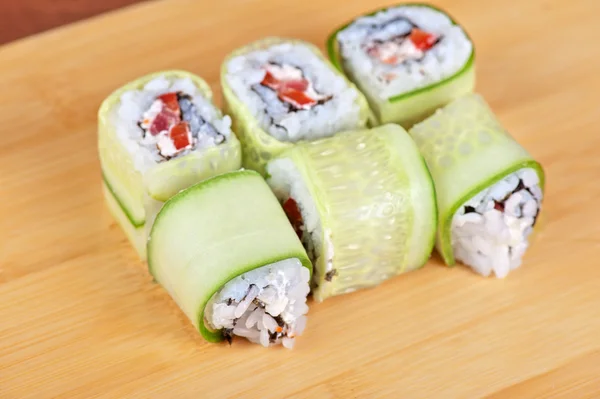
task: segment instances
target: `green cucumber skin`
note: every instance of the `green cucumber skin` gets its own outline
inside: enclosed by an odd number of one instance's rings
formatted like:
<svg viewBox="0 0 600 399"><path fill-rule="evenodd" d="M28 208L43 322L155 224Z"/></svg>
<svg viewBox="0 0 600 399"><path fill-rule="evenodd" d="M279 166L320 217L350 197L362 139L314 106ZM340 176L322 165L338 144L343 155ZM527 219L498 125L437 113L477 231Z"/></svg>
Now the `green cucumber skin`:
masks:
<svg viewBox="0 0 600 399"><path fill-rule="evenodd" d="M181 190L205 179L239 169L242 165L241 146L236 136L232 133L227 142L211 148L206 149L199 153L195 152L157 165L148 172L144 179L148 191L148 195L155 200L164 202Z"/></svg>
<svg viewBox="0 0 600 399"><path fill-rule="evenodd" d="M445 215L441 215L439 222L438 239L438 249L445 263L449 266L454 266L456 263L451 244L451 223L454 215L461 205L484 189L496 183L512 173L524 168L531 168L535 170L540 180L540 188L545 191L545 174L542 166L537 161L531 160L517 163L508 167L503 171L494 176L471 189L448 210Z"/></svg>
<svg viewBox="0 0 600 399"><path fill-rule="evenodd" d="M377 121L369 106L366 98L362 93L343 73L339 72L327 58L323 56L318 48L312 44L304 41L279 37L268 37L245 46L234 51L226 57L221 67L221 85L225 112L232 117L233 129L237 134L241 143L242 151L242 163L244 168L255 170L266 177L265 166L269 161L290 148L294 147L294 143L279 141L263 130L247 108L237 97L227 82L227 64L232 58L255 50L265 48L277 44L287 42L302 44L308 47L337 74L345 79L348 85L357 91L357 101L361 110L361 116L360 127L376 125Z"/></svg>
<svg viewBox="0 0 600 399"><path fill-rule="evenodd" d="M310 270L312 276L312 264L305 254L304 257L300 257L298 253L294 252L290 252L290 253L271 258L267 258L259 263L249 264L242 269L233 273L232 273L225 278L223 285L227 282L245 273L261 267L265 265L274 263L288 259L294 258L298 258L304 267ZM223 336L221 331L214 331L207 327L204 321L205 307L212 296L218 292L221 287L217 287L207 296L207 300L201 303L197 317L200 333L208 342L215 343L219 342L223 340Z"/></svg>
<svg viewBox="0 0 600 399"><path fill-rule="evenodd" d="M397 131L390 130L388 134L390 145L397 150L393 152L398 158L397 162L403 164L403 168L408 172L411 183L411 193L414 208L422 208L413 224L412 242L409 246L410 250L407 266L408 270L413 270L423 267L430 257L435 245L438 219L437 198L435 188L431 174L424 158L420 153L416 144L405 130L396 125L386 125L395 127Z"/></svg>
<svg viewBox="0 0 600 399"><path fill-rule="evenodd" d="M146 247L145 243L146 233L146 226L144 225L135 226L131 223L122 206L114 195L106 181L103 181L102 185L102 189L106 205L113 217L119 225L136 251L141 260L146 260Z"/></svg>
<svg viewBox="0 0 600 399"><path fill-rule="evenodd" d="M210 342L217 342L223 339L220 332L211 330L204 324L204 308L212 296L231 279L256 268L285 259L298 258L312 273L312 266L301 243L276 198L258 173L250 170L242 170L217 176L183 190L166 202L156 218L151 230L148 242L148 266L150 274L166 289L205 339ZM200 237L203 233L196 222L216 219L222 224L209 224L210 237ZM169 235L172 225L181 229L198 229L198 235L186 234L181 240L176 231ZM171 246L167 244L170 235L177 236ZM165 255L161 253L165 249L174 253ZM228 247L226 251L219 251L218 247ZM225 195L236 192L240 197ZM258 217L263 222L253 224ZM221 256L221 261L212 256ZM244 199L242 207L240 198Z"/></svg>
<svg viewBox="0 0 600 399"><path fill-rule="evenodd" d="M474 46L469 58L463 67L453 75L433 84L391 97L386 100L373 98L345 66L341 58L337 44L337 34L356 20L356 18L339 27L330 34L326 41L327 54L335 67L347 76L362 90L369 102L371 108L380 124L391 123L396 123L408 129L413 125L429 116L437 109L445 105L454 99L471 92L475 89L475 51ZM421 3L403 3L381 8L360 16L369 16L399 6L406 6L425 7L435 10L448 16L454 25L459 25L446 11L429 4ZM467 32L463 29L466 36L473 43Z"/></svg>
<svg viewBox="0 0 600 399"><path fill-rule="evenodd" d="M436 188L439 220L436 246L446 264L454 265L455 261L451 245L451 221L459 207L482 190L492 185L506 176L523 168L532 168L537 172L542 190L545 184L545 176L542 166L504 130L489 107L479 94L470 94L454 101L429 118L413 127L410 131L428 165Z"/></svg>
<svg viewBox="0 0 600 399"><path fill-rule="evenodd" d="M313 291L313 297L320 302L331 296L343 294L349 288L365 288L375 286L392 276L419 268L428 260L434 245L437 219L434 187L428 170L415 144L404 130L399 125L387 124L374 129L345 132L332 138L301 144L281 154L278 158L291 160L299 171L314 201L320 217L323 234L321 248L328 248L324 233L329 230L334 251L333 265L340 277L325 282L327 259L323 256L319 257L314 265L318 288ZM353 283L347 284L344 279L350 277ZM377 172L376 180L372 174L373 170ZM398 221L390 224L391 219Z"/></svg>
<svg viewBox="0 0 600 399"><path fill-rule="evenodd" d="M136 228L141 227L145 225L145 219L136 218L129 212L128 208L124 205L122 200L118 196L113 188L111 183L104 172L102 170L102 178L104 185L105 183L106 188L110 193L121 209L123 213L127 218L133 227Z"/></svg>
<svg viewBox="0 0 600 399"><path fill-rule="evenodd" d="M199 77L186 71L180 70L165 70L146 75L127 83L114 91L103 101L98 111L98 154L103 172L107 175L111 175L111 185L115 193L124 193L119 197L121 202L127 209L129 214L134 215L138 218L144 218L143 201L144 195L148 194L155 199L163 201L176 192L171 191L165 195L155 195L156 189L150 190L142 174L135 169L131 156L118 138L112 122L112 112L114 108L120 101L121 95L128 91L139 89L152 80L158 77L163 77L171 79L189 78L208 101L212 101L212 93L207 83ZM167 163L157 165L158 171L161 175L162 170L168 169ZM125 199L125 193L132 198ZM188 157L184 157L177 160L182 160ZM233 137L234 142L238 140Z"/></svg>
<svg viewBox="0 0 600 399"><path fill-rule="evenodd" d="M113 125L111 116L115 106L119 103L122 94L130 90L138 89L157 77L165 77L169 79L189 78L208 101L212 102L212 93L207 83L198 76L182 70L167 70L146 75L128 83L116 90L104 100L98 111L98 152L103 178L115 199L133 226L138 227L151 222L156 213L156 207L182 189L212 176L241 168L241 146L234 133L221 145L155 165L146 171L144 175L135 169L131 156L119 139Z"/></svg>

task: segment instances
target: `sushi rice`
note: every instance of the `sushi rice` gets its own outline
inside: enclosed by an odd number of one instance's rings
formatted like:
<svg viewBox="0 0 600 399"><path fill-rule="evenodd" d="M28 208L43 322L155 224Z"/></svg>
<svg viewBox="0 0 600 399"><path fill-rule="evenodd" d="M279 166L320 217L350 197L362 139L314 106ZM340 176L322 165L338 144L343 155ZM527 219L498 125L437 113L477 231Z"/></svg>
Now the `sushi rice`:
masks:
<svg viewBox="0 0 600 399"><path fill-rule="evenodd" d="M225 336L230 340L233 335L247 338L251 342L260 344L266 347L279 344L290 349L294 346L295 337L301 335L306 325L306 314L309 310L306 301L309 290L310 271L296 258L281 261L250 271L239 276L229 282L210 299L205 311L205 320L212 329L222 329Z"/></svg>
<svg viewBox="0 0 600 399"><path fill-rule="evenodd" d="M300 140L310 140L330 136L340 131L361 126L361 109L357 99L361 94L341 76L335 73L325 60L315 54L314 50L303 43L295 42L280 42L265 48L234 56L226 65L226 74L225 79L235 94L244 104L263 130L279 141L288 142L296 142ZM283 80L304 79L309 88L305 92L311 94L317 101L311 106L300 106L291 104L275 91L263 83L267 71Z"/></svg>
<svg viewBox="0 0 600 399"><path fill-rule="evenodd" d="M280 345L291 349L297 336L304 330L308 309L306 298L309 293L312 265L299 239L273 193L263 178L256 171L240 170L213 177L183 190L168 200L158 213L148 240L148 268L153 277L171 296L205 339L211 343L226 339L231 343L235 335L266 347Z"/></svg>
<svg viewBox="0 0 600 399"><path fill-rule="evenodd" d="M509 175L490 187L483 190L460 207L454 216L452 222L452 246L456 259L470 266L481 275L488 276L493 272L498 278L505 278L508 273L521 265L523 256L528 246L528 238L532 232L540 209L543 196L537 172L530 168L523 168Z"/></svg>
<svg viewBox="0 0 600 399"><path fill-rule="evenodd" d="M120 97L120 104L114 108L113 121L120 140L130 153L133 158L136 170L143 173L158 163L163 162L175 156L182 157L194 151L200 152L208 148L216 146L231 137L231 118L226 115L221 117L214 105L207 101L199 89L190 78L168 79L164 76L159 76L146 83L143 88L124 92ZM160 109L160 104L156 99L165 93L181 92L189 95L192 104L204 122L198 127L199 133L194 139L193 146L174 155L172 145L163 135L142 134L139 123L146 115L155 116ZM215 127L217 134L209 133L208 123ZM161 143L167 149L162 156L160 149Z"/></svg>
<svg viewBox="0 0 600 399"><path fill-rule="evenodd" d="M396 123L407 129L431 115L437 109L457 98L473 91L475 84L475 52L473 44L464 29L442 10L428 4L404 4L379 10L357 18L334 31L327 40L327 49L329 57L338 70L343 71L364 93L379 124Z"/></svg>
<svg viewBox="0 0 600 399"><path fill-rule="evenodd" d="M329 297L375 286L392 277L421 267L429 257L434 243L436 220L435 197L431 180L424 162L406 131L397 125L389 124L372 129L356 130L315 141L302 143L285 152L267 164L268 182L283 208L313 264L312 292L314 300L321 302Z"/></svg>
<svg viewBox="0 0 600 399"><path fill-rule="evenodd" d="M104 193L111 212L127 234L142 260L146 255L145 242L153 221L164 202L183 189L212 176L238 169L241 165L241 150L239 142L231 130L231 118L223 115L212 103L212 91L203 79L186 71L172 70L158 72L141 77L119 88L104 100L98 112L98 149L103 178Z"/></svg>
<svg viewBox="0 0 600 399"><path fill-rule="evenodd" d="M426 6L404 5L383 10L369 16L360 17L337 34L341 54L346 62L346 66L360 83L361 88L369 93L370 97L379 98L383 100L427 86L456 74L465 64L471 55L473 48L472 44L461 27L454 24L450 18L442 12ZM431 35L436 42L427 50L418 49L409 38L411 30L417 28ZM367 51L375 45L379 45L379 51ZM397 38L403 38L399 44ZM382 62L380 57L386 57Z"/></svg>
<svg viewBox="0 0 600 399"><path fill-rule="evenodd" d="M282 158L272 161L268 166L269 178L268 182L277 197L282 201L289 198L293 198L298 207L302 217L302 226L295 226L303 231L302 242L314 264L324 264L325 268L322 272L318 268L314 268L314 281L318 282L324 279L329 272L332 278L334 271L333 261L335 252L330 229L324 229L315 201L300 172L292 160L288 158Z"/></svg>
<svg viewBox="0 0 600 399"><path fill-rule="evenodd" d="M436 245L445 262L452 266L457 259L485 277L494 274L501 279L520 266L524 254L529 245L529 239L540 212L543 198L544 172L541 166L503 127L481 95L472 93L455 100L412 128L410 133L426 161L434 181L439 212L439 226Z"/></svg>

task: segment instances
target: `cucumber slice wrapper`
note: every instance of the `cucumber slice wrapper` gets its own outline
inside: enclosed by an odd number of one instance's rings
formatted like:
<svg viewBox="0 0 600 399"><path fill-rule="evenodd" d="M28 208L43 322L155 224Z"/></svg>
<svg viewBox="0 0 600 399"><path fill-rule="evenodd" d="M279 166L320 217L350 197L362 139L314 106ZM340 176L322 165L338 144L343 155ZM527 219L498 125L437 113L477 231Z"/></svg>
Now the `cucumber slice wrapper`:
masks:
<svg viewBox="0 0 600 399"><path fill-rule="evenodd" d="M312 265L300 241L289 223L283 210L263 179L256 171L242 170L220 175L209 179L181 191L166 202L156 218L150 233L148 243L148 268L150 273L170 294L205 339L210 342L217 342L223 339L221 332L213 330L204 323L204 310L210 299L229 281L251 270L286 259L296 258L312 273ZM182 246L188 253L170 257L168 264L156 264L160 248L156 247L156 237L160 237L162 226L175 218L185 218L184 223L193 223L194 216L178 214L191 208L204 209L197 204L215 199L206 196L218 197L216 190L229 191L233 192L233 185L241 194L256 193L255 202L244 209L230 210L232 214L253 210L262 216L267 215L272 226L247 227L248 220L238 218L228 213L222 217L224 224L230 216L230 225L223 230L245 230L238 235L217 240L211 237L202 249L197 242ZM220 246L237 241L254 242L252 249L256 254L247 253L239 255L240 248L226 248L222 253L226 259L224 265L214 260L212 266L216 269L197 272L193 286L188 282L174 281L173 273L185 271L188 278L191 269L200 266L194 263L194 259L205 256ZM219 207L225 208L236 201L225 196L224 203L217 204L211 212L219 214ZM177 257L186 259L181 266L173 267L172 263ZM261 257L260 253L272 252L272 256ZM262 237L273 238L279 242L265 241ZM173 288L177 284L181 285L178 295ZM185 236L182 241L193 240L194 237ZM195 203L192 208L185 202L189 200ZM191 292L196 298L183 297ZM262 204L255 205L261 198L265 200ZM229 261L234 261L236 265L230 267ZM206 278L198 278L204 273ZM252 214L248 218L259 216ZM244 236L248 238L240 241ZM213 275L216 270L218 276ZM205 282L211 279L216 281Z"/></svg>

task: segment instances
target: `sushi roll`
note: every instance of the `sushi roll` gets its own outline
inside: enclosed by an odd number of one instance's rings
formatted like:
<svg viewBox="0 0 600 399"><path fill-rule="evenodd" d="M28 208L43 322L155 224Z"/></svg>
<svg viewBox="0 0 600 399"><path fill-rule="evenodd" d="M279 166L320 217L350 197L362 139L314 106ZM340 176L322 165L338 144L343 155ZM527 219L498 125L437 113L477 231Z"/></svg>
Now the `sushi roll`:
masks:
<svg viewBox="0 0 600 399"><path fill-rule="evenodd" d="M541 165L505 131L481 96L472 93L454 101L411 129L410 133L427 162L433 178L437 195L439 215L437 241L437 248L447 264L452 265L458 260L486 277L492 273L501 278L520 265L528 244L528 240L540 212L543 198L544 174Z"/></svg>
<svg viewBox="0 0 600 399"><path fill-rule="evenodd" d="M264 167L267 161L298 142L331 136L340 131L365 127L371 113L365 98L349 81L332 66L314 45L302 41L277 38L267 38L251 44L232 53L222 64L221 81L226 110L232 116L234 129L242 142L244 167L264 173Z"/></svg>
<svg viewBox="0 0 600 399"><path fill-rule="evenodd" d="M231 118L223 115L211 102L212 94L209 87L201 78L183 71L166 71L145 76L121 87L104 100L98 112L98 137L99 155L103 178L103 190L109 209L125 232L142 259L145 259L145 241L153 218L164 202L179 191L206 178L229 171L239 169L241 165L241 146L231 129Z"/></svg>
<svg viewBox="0 0 600 399"><path fill-rule="evenodd" d="M166 202L156 218L148 240L148 268L153 277L169 294L205 339L211 343L239 336L267 347L281 344L289 349L293 346L295 337L301 334L306 324L307 298L312 267L304 249L277 200L262 177L254 171L244 170L228 173L206 180L180 192Z"/></svg>
<svg viewBox="0 0 600 399"><path fill-rule="evenodd" d="M380 123L396 122L407 128L428 116L437 108L464 94L472 92L475 84L474 57L474 46L464 30L443 11L432 6L420 4L404 4L380 10L358 18L335 31L327 41L329 57L339 70L343 71L365 94Z"/></svg>
<svg viewBox="0 0 600 399"><path fill-rule="evenodd" d="M312 283L313 297L318 301L334 296L377 285L393 276L419 268L429 258L435 241L436 211L434 187L426 166L415 144L401 126L390 124L369 130L356 130L313 142L304 142L294 147L267 164L268 182L280 201L291 223L301 239L314 266Z"/></svg>

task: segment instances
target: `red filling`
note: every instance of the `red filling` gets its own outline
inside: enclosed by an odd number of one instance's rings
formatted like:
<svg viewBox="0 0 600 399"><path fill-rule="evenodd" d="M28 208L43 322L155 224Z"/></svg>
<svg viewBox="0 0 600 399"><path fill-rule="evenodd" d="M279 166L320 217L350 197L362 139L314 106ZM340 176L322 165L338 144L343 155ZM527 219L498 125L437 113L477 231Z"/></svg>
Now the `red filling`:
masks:
<svg viewBox="0 0 600 399"><path fill-rule="evenodd" d="M168 131L173 126L177 124L181 121L181 113L178 101L177 93L167 93L158 97L158 99L162 104L162 108L152 121L148 129L151 135L155 136L156 135L163 131Z"/></svg>
<svg viewBox="0 0 600 399"><path fill-rule="evenodd" d="M435 43L437 39L435 35L429 33L424 31L417 28L413 28L409 37L409 38L413 43L417 49L424 51L430 49Z"/></svg>
<svg viewBox="0 0 600 399"><path fill-rule="evenodd" d="M269 71L267 71L261 82L261 84L270 88L276 91L277 91L281 83L281 82L274 77Z"/></svg>
<svg viewBox="0 0 600 399"><path fill-rule="evenodd" d="M303 220L298 205L294 199L290 197L283 204L283 208L289 220L297 234L301 240L303 233Z"/></svg>
<svg viewBox="0 0 600 399"><path fill-rule="evenodd" d="M172 126L169 132L169 137L178 151L190 145L190 141L191 133L189 128L189 124L186 122L180 122L177 124Z"/></svg>
<svg viewBox="0 0 600 399"><path fill-rule="evenodd" d="M164 107L163 108L160 113L156 115L149 128L149 131L151 135L155 136L161 132L169 130L170 127L180 122L180 116Z"/></svg>
<svg viewBox="0 0 600 399"><path fill-rule="evenodd" d="M270 72L267 71L261 83L263 85L275 90L281 100L291 103L299 107L311 106L317 103L317 101L313 99L305 93L309 86L309 82L305 79L283 80L279 80L273 76Z"/></svg>
<svg viewBox="0 0 600 399"><path fill-rule="evenodd" d="M291 88L287 88L279 93L279 98L284 101L299 105L300 107L307 106L311 106L317 103L316 101L310 97L303 91L297 90Z"/></svg>
<svg viewBox="0 0 600 399"><path fill-rule="evenodd" d="M500 212L504 212L504 204L502 202L494 201L494 209L500 211Z"/></svg>
<svg viewBox="0 0 600 399"><path fill-rule="evenodd" d="M160 96L157 98L163 103L163 107L171 112L179 114L180 110L178 100L177 93L171 92L172 93L167 93Z"/></svg>
<svg viewBox="0 0 600 399"><path fill-rule="evenodd" d="M147 130L153 137L163 132L167 132L168 137L172 142L176 150L181 150L191 145L192 140L191 131L188 122L182 121L181 112L178 93L174 92L168 92L157 97L157 101L160 101L161 106L160 110L152 120L144 120L144 124L149 125Z"/></svg>
<svg viewBox="0 0 600 399"><path fill-rule="evenodd" d="M438 40L437 36L417 28L413 28L407 37L395 37L383 42L378 42L367 48L367 54L372 57L378 58L383 63L391 65L395 65L407 59L416 58L420 58L420 54L418 55L409 53L407 49L402 46L405 40L409 40L415 48L421 52L424 52L432 48Z"/></svg>

